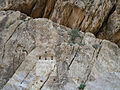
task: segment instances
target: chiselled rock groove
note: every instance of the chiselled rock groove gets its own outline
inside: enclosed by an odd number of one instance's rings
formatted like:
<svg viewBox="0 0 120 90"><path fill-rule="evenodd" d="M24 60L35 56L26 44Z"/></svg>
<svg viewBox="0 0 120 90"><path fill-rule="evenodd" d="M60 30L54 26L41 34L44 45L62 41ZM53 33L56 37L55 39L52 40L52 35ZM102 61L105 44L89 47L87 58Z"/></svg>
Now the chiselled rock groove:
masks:
<svg viewBox="0 0 120 90"><path fill-rule="evenodd" d="M110 40L110 41L114 42L120 46L120 0L1 0L0 3L0 10L18 10L34 18L48 18L55 22L68 27L78 29L85 32L91 32L95 34L98 38Z"/></svg>

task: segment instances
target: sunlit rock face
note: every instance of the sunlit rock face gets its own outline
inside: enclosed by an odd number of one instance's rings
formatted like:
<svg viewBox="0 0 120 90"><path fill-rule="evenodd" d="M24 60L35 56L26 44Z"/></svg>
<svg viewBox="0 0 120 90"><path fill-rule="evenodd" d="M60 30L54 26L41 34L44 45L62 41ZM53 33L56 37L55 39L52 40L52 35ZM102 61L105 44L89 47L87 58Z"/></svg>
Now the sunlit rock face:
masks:
<svg viewBox="0 0 120 90"><path fill-rule="evenodd" d="M68 27L71 28L76 28L82 30L80 31L89 32L95 34L95 36L102 39L106 39L111 41L114 42L120 46L120 23L119 17L120 15L120 0L1 0L0 3L0 10L17 10L30 16L34 18L46 18L50 19L55 22Z"/></svg>
<svg viewBox="0 0 120 90"><path fill-rule="evenodd" d="M105 40L98 39L91 33L85 33L80 31L76 31L66 27L53 22L53 21L43 18L34 19L23 14L18 11L0 11L0 21L1 25L0 30L0 82L0 88L3 90L40 90L38 89L45 90L79 90L81 83L86 85L85 90L96 90L93 88L99 88L95 85L99 85L101 90L104 90L103 81L105 85L110 85L114 81L115 86L119 90L120 88L118 85L120 81L115 78L119 78L120 66L120 48L115 44L109 41ZM113 90L113 89L106 86L106 90ZM106 82L109 77L112 81ZM114 74L108 74L112 72ZM103 79L98 80L102 77Z"/></svg>
<svg viewBox="0 0 120 90"><path fill-rule="evenodd" d="M105 75L103 76L101 76L94 81L90 82L87 83L87 88L86 86L85 90L115 90L113 89L118 90L120 89L120 85L119 87L120 83L120 73L105 73Z"/></svg>

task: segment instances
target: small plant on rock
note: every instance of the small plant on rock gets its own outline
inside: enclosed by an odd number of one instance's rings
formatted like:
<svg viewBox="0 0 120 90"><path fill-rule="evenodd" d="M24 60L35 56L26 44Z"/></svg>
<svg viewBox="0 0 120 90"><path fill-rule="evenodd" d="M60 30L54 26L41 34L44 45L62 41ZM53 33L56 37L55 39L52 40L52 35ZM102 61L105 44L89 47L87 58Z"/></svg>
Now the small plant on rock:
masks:
<svg viewBox="0 0 120 90"><path fill-rule="evenodd" d="M69 35L72 37L70 39L73 44L75 44L75 39L78 37L80 37L79 30L77 29L73 29L70 33L69 31Z"/></svg>
<svg viewBox="0 0 120 90"><path fill-rule="evenodd" d="M84 90L84 89L86 85L82 83L81 83L79 87L78 86L79 90Z"/></svg>

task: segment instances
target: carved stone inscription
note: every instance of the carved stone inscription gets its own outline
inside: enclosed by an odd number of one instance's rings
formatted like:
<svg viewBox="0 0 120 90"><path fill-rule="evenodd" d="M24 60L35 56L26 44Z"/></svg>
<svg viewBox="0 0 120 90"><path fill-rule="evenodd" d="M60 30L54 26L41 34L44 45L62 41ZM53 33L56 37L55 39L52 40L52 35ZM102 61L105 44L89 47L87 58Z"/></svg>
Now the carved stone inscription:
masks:
<svg viewBox="0 0 120 90"><path fill-rule="evenodd" d="M36 76L40 76L41 77L51 74L50 76L56 76L56 61L54 60L38 60L37 64L36 65Z"/></svg>

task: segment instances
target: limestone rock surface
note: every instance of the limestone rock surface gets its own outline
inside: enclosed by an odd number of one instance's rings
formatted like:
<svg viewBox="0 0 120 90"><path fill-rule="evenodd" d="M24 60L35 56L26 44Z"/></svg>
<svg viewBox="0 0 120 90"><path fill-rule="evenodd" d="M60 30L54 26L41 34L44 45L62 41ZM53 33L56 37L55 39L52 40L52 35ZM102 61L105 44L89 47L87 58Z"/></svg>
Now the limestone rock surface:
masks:
<svg viewBox="0 0 120 90"><path fill-rule="evenodd" d="M116 43L120 46L120 0L119 1L116 6L117 7L114 7L113 11L114 10L112 14L108 17L108 19L103 25L100 31L97 36L98 38L105 39L112 41Z"/></svg>
<svg viewBox="0 0 120 90"><path fill-rule="evenodd" d="M120 27L119 29L120 23L119 25L120 21L120 12L119 14L120 8L120 0L0 0L0 10L18 10L34 18L46 18L50 19L55 22L68 27L72 28L76 28L81 30L81 31L94 33L95 35L96 36L103 39L107 39L118 44L120 47Z"/></svg>
<svg viewBox="0 0 120 90"><path fill-rule="evenodd" d="M88 86L84 89L87 90L119 90L120 88L120 73L106 73L105 76L100 76L99 78L92 82L88 82L87 85Z"/></svg>
<svg viewBox="0 0 120 90"><path fill-rule="evenodd" d="M117 89L120 89L118 85L120 82L118 78L118 80L115 78L119 77L119 74L114 74L112 79L112 74L109 75L105 73L120 73L120 48L115 44L109 41L105 40L97 39L92 33L77 31L71 29L53 22L53 21L43 18L34 19L26 16L18 11L0 11L0 22L2 25L0 28L0 84L0 88L3 90L79 90L81 83L86 85L85 90L95 90L96 86L92 84L100 85L101 90L104 90L104 88L98 78L101 78L101 76L106 77L105 80L103 77L103 82L105 82L105 85L112 85L110 83L106 81L109 77L114 81ZM113 88L106 87L106 90L113 90Z"/></svg>

